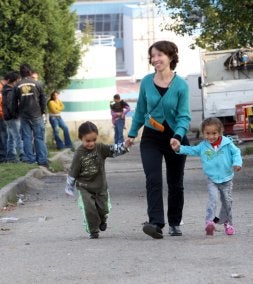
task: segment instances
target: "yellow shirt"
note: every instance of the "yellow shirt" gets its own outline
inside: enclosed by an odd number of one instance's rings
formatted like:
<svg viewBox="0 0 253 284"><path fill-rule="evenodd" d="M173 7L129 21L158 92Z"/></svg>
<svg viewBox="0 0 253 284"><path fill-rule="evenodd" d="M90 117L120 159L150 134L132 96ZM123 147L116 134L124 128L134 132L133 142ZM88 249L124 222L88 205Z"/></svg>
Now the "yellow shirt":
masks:
<svg viewBox="0 0 253 284"><path fill-rule="evenodd" d="M57 101L53 100L50 100L47 105L49 113L50 114L60 114L61 112L64 108L64 104L58 99Z"/></svg>

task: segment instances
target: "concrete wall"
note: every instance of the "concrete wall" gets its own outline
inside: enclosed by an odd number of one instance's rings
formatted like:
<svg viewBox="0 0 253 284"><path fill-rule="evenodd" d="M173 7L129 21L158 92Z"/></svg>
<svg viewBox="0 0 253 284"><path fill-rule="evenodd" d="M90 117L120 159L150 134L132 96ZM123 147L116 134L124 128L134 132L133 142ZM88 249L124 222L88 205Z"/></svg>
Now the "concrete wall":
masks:
<svg viewBox="0 0 253 284"><path fill-rule="evenodd" d="M78 121L83 120L106 119L110 119L110 112L109 103L116 91L116 55L114 46L94 45L96 46L90 46L88 50L83 57L81 64L76 75L71 80L69 87L60 92L60 98L63 102L65 106L62 116L65 121Z"/></svg>
<svg viewBox="0 0 253 284"><path fill-rule="evenodd" d="M124 39L125 65L126 73L134 80L140 80L148 73L154 71L153 67L148 64L148 49L150 45L159 40L168 40L173 42L178 46L179 52L179 62L176 69L178 74L185 77L189 74L200 72L200 67L199 48L193 50L188 46L193 42L193 38L189 36L179 36L172 32L162 29L164 28L163 24L168 22L168 18L158 15L154 6L150 5L127 5L124 9L124 16L123 20L124 30Z"/></svg>
<svg viewBox="0 0 253 284"><path fill-rule="evenodd" d="M112 125L111 119L103 120L99 119L95 119L91 122L95 123L99 130L99 140L103 141L105 143L113 143L114 139L114 129ZM66 122L67 126L68 125L71 136L72 137L77 141L78 139L78 128L82 123L86 121L84 118L83 120L71 121ZM126 140L129 129L131 125L131 122L132 118L127 117L126 120L126 128L124 131L124 137ZM53 141L52 130L50 125L49 122L46 126L46 129L47 141L51 136ZM140 129L138 137L134 140L139 141L142 133L142 129Z"/></svg>

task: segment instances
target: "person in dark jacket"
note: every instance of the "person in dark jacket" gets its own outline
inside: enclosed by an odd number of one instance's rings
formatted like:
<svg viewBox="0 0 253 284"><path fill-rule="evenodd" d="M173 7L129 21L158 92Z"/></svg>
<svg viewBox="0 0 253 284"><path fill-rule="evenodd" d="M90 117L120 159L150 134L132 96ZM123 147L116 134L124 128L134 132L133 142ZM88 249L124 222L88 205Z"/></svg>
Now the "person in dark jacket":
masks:
<svg viewBox="0 0 253 284"><path fill-rule="evenodd" d="M19 72L14 71L9 73L5 77L6 83L3 88L2 94L3 98L3 116L6 123L7 129L7 156L6 158L7 162L17 162L21 161L26 162L27 160L24 152L23 141L21 137L20 126L20 121L17 116L13 111L12 107L13 101L13 93L14 87L17 82L20 78Z"/></svg>
<svg viewBox="0 0 253 284"><path fill-rule="evenodd" d="M2 80L0 80L0 163L2 163L6 162L7 148L6 150L7 144L7 135L6 124L3 118L2 103L2 91L3 87L6 83L6 80L4 79Z"/></svg>
<svg viewBox="0 0 253 284"><path fill-rule="evenodd" d="M46 96L43 89L41 84L37 81L31 78L32 70L29 64L22 64L20 67L20 71L21 79L16 85L14 90L13 109L20 119L21 123L22 136L24 144L24 151L29 163L33 163L37 162L40 166L48 166L47 155L47 149L45 141L45 128L44 119L46 108Z"/></svg>

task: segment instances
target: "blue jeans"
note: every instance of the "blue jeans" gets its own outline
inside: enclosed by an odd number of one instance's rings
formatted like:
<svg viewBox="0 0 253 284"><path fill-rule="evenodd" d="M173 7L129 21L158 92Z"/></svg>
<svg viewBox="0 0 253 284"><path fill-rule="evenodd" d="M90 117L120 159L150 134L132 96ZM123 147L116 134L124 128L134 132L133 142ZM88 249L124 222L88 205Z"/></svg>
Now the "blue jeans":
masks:
<svg viewBox="0 0 253 284"><path fill-rule="evenodd" d="M220 192L220 196L221 206L219 216L219 223L223 225L226 221L227 222L232 225L233 224L232 215L232 192L233 184L232 180L218 184L213 182L208 178L207 184L208 188L208 200L206 212L206 222L209 221L213 221L214 217L216 216L216 212L218 204L218 196Z"/></svg>
<svg viewBox="0 0 253 284"><path fill-rule="evenodd" d="M24 146L24 151L29 163L33 163L37 162L39 164L43 165L47 164L47 149L45 141L45 126L42 117L38 117L40 118L35 118L31 119L21 118L21 130Z"/></svg>
<svg viewBox="0 0 253 284"><path fill-rule="evenodd" d="M69 133L68 127L60 116L49 116L49 121L52 127L53 131L54 138L56 142L56 145L57 149L70 148L72 147L72 142ZM61 139L59 135L59 128L61 128L63 132L64 138L64 143Z"/></svg>
<svg viewBox="0 0 253 284"><path fill-rule="evenodd" d="M7 134L6 125L5 121L1 118L0 119L0 162L4 162L6 161L7 149Z"/></svg>
<svg viewBox="0 0 253 284"><path fill-rule="evenodd" d="M12 119L7 121L6 120L8 138L7 141L7 161L13 161L17 160L17 154L18 154L21 161L25 161L27 160L25 156L24 149L23 140L21 139L20 126L20 120L18 119Z"/></svg>
<svg viewBox="0 0 253 284"><path fill-rule="evenodd" d="M124 124L124 119L120 118L119 118L115 120L115 125L114 132L115 130L114 138L115 144L119 144L124 142L123 132Z"/></svg>

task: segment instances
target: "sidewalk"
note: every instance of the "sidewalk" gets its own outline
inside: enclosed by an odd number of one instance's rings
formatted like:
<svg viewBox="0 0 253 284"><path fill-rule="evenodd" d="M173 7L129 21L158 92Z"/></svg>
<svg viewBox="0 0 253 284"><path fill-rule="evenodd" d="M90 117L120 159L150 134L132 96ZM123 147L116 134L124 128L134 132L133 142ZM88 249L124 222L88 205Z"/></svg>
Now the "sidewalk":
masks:
<svg viewBox="0 0 253 284"><path fill-rule="evenodd" d="M206 237L204 233L204 224L205 206L207 198L205 178L202 172L199 159L188 157L185 174L185 203L182 229L183 237L171 237L167 234L168 226L164 227L164 240L155 240L150 238L142 232L142 223L147 220L146 211L145 181L139 153L139 145L134 145L129 154L113 159L107 159L106 165L108 181L111 195L112 211L109 218L107 231L103 232L98 240L89 240L81 225L82 217L75 200L64 195L65 173L46 175L39 179L31 178L24 199L24 204L10 211L0 211L0 218L7 217L14 217L19 219L12 223L0 223L0 237L1 261L0 270L1 284L14 283L79 283L105 284L176 283L182 284L209 283L253 283L252 258L253 244L252 240L253 232L252 188L253 178L252 170L253 166L252 156L246 157L245 165L242 171L236 174L234 181L234 203L233 212L236 231L236 235L229 237L224 234L222 226L218 227L214 237ZM63 163L70 163L72 152L61 157ZM164 197L166 201L166 193L164 189ZM241 279L232 278L236 276Z"/></svg>

